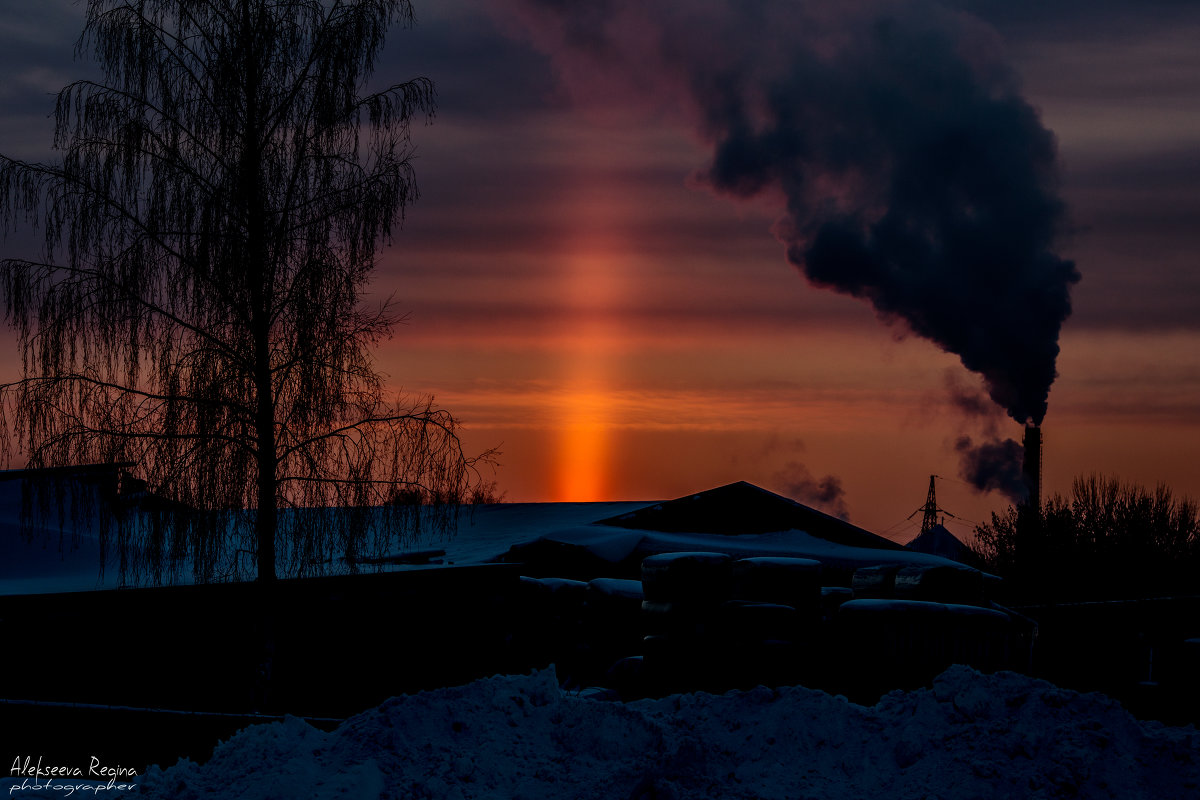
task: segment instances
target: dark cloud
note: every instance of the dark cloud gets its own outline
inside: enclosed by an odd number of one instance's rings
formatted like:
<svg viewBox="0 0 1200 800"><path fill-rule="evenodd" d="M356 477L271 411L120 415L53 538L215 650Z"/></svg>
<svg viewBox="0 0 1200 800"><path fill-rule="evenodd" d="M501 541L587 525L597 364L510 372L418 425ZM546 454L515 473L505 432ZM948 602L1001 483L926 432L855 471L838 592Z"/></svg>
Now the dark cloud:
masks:
<svg viewBox="0 0 1200 800"><path fill-rule="evenodd" d="M1120 330L1124 331L1190 329L1200 328L1200 271L1196 270L1196 253L1200 251L1200 160L1195 147L1158 153L1105 158L1078 159L1070 166L1071 196L1074 214L1086 227L1072 244L1072 256L1087 264L1088 279L1079 286L1074 296L1077 313L1072 320L1074 330Z"/></svg>
<svg viewBox="0 0 1200 800"><path fill-rule="evenodd" d="M1166 29L1195 18L1196 5L1194 0L1052 0L947 0L948 5L984 19L1003 33L1005 37L1019 41L1031 39L1054 40L1090 38L1120 39L1134 33Z"/></svg>
<svg viewBox="0 0 1200 800"><path fill-rule="evenodd" d="M548 108L560 108L566 103L561 87L556 84L547 57L500 33L491 18L465 3L444 0L438 3L416 3L417 24L411 31L392 29L376 70L376 81L391 83L422 75L433 78L438 92L439 119L489 125L523 119Z"/></svg>
<svg viewBox="0 0 1200 800"><path fill-rule="evenodd" d="M1200 196L1195 189L1200 183L1200 150L1193 143L1158 152L1085 160L1072 175L1072 188L1080 214L1086 219L1090 230L1081 245L1086 246L1093 233L1108 235L1115 226L1121 236L1143 235L1159 241L1187 242L1193 246L1200 243L1200 229L1196 224L1200 216ZM1200 136L1200 102L1196 102L1197 124L1194 135ZM1200 80L1196 90L1200 94Z"/></svg>
<svg viewBox="0 0 1200 800"><path fill-rule="evenodd" d="M1055 141L1020 93L989 29L931 3L856 4L854 13L834 13L815 5L706 3L695 14L669 3L646 8L620 0L588 5L582 16L560 2L530 0L519 5L529 18L532 35L559 58L559 70L583 93L593 86L580 60L627 76L631 85L653 92L681 91L713 153L700 178L716 192L737 197L780 195L788 212L775 227L789 258L814 284L869 301L883 320L904 326L960 357L965 366L983 377L990 397L1018 421L1043 419L1058 352L1058 333L1070 310L1070 287L1079 277L1074 265L1054 254L1064 209L1057 194Z"/></svg>
<svg viewBox="0 0 1200 800"><path fill-rule="evenodd" d="M4 10L0 23L0 140L5 155L32 160L46 160L52 156L53 114L56 93L71 80L96 75L93 65L73 60L74 45L83 26L83 8L68 0L48 0L40 3L17 3Z"/></svg>

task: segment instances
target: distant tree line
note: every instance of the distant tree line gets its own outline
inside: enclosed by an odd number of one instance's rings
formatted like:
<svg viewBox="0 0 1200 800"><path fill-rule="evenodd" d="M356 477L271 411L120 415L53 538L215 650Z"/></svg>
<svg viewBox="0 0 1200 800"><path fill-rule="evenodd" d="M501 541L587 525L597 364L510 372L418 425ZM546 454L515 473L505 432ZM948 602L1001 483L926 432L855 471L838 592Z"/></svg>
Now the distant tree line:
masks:
<svg viewBox="0 0 1200 800"><path fill-rule="evenodd" d="M1053 496L1040 507L1019 504L1002 513L993 513L990 523L977 527L973 551L981 568L1005 578L1005 597L1012 602L1048 602L1138 598L1200 593L1200 506L1190 498L1177 496L1164 484L1151 489L1112 477L1093 474L1075 479L1069 497Z"/></svg>

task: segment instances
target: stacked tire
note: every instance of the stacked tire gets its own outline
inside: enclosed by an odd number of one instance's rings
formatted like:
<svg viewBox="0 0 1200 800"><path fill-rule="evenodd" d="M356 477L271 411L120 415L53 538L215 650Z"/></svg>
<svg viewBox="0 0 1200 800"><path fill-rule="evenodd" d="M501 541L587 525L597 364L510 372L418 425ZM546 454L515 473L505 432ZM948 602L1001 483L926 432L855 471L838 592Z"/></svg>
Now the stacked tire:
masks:
<svg viewBox="0 0 1200 800"><path fill-rule="evenodd" d="M977 570L949 565L910 565L902 567L895 572L893 581L894 595L897 599L919 600L969 605L981 605L984 601L984 587L983 574Z"/></svg>
<svg viewBox="0 0 1200 800"><path fill-rule="evenodd" d="M523 612L518 615L521 624L515 634L517 651L525 653L531 667L542 667L552 663L557 665L560 678L569 681L572 675L580 669L580 655L585 639L584 618L588 584L577 580L561 578L534 578L522 576L519 585L519 602Z"/></svg>
<svg viewBox="0 0 1200 800"><path fill-rule="evenodd" d="M986 672L1009 668L1014 662L1013 644L1015 640L1012 620L1007 614L994 609L962 604L946 604L950 617L952 644L950 659L953 663L964 664Z"/></svg>
<svg viewBox="0 0 1200 800"><path fill-rule="evenodd" d="M853 588L840 586L822 586L821 591L821 619L823 623L829 623L834 617L839 607L854 598Z"/></svg>
<svg viewBox="0 0 1200 800"><path fill-rule="evenodd" d="M730 598L733 559L728 554L705 552L680 552L654 555L643 560L641 565L643 645L643 664L647 679L661 692L721 688L729 655L722 648L718 635L722 607Z"/></svg>
<svg viewBox="0 0 1200 800"><path fill-rule="evenodd" d="M893 599L976 605L985 603L984 575L979 571L965 566L920 564L885 564L855 569L852 582L855 599Z"/></svg>
<svg viewBox="0 0 1200 800"><path fill-rule="evenodd" d="M818 560L792 557L755 557L737 560L732 566L732 580L731 595L733 600L774 604L792 607L804 621L814 620L820 613L822 565Z"/></svg>
<svg viewBox="0 0 1200 800"><path fill-rule="evenodd" d="M609 672L615 662L641 653L641 622L642 586L639 580L610 578L596 578L586 584L584 611L585 638L588 660L587 681L609 685ZM624 695L627 691L627 673L621 673L622 686L613 686Z"/></svg>
<svg viewBox="0 0 1200 800"><path fill-rule="evenodd" d="M924 685L953 663L964 664L985 671L1007 668L1013 664L1016 637L1012 617L999 610L973 605L897 599L857 599L841 604L836 613L834 626L843 663L840 672L844 679L865 692L870 703L880 692L892 689L909 689ZM847 693L856 694L850 687L839 687Z"/></svg>
<svg viewBox="0 0 1200 800"><path fill-rule="evenodd" d="M835 614L834 627L838 644L837 651L842 661L839 672L844 685L836 688L858 700L874 702L882 692L892 689L913 689L925 684L952 663L954 629L950 611L945 604L923 601L857 598L841 605Z"/></svg>
<svg viewBox="0 0 1200 800"><path fill-rule="evenodd" d="M722 608L722 633L729 652L737 654L730 662L730 676L733 686L746 687L761 683L777 685L802 681L809 677L804 672L805 656L820 647L818 638L821 615L821 564L817 560L786 557L758 557L736 560L732 566L731 600Z"/></svg>
<svg viewBox="0 0 1200 800"><path fill-rule="evenodd" d="M896 576L900 568L898 564L886 564L856 569L853 574L852 585L854 599L891 599L895 597L895 588Z"/></svg>

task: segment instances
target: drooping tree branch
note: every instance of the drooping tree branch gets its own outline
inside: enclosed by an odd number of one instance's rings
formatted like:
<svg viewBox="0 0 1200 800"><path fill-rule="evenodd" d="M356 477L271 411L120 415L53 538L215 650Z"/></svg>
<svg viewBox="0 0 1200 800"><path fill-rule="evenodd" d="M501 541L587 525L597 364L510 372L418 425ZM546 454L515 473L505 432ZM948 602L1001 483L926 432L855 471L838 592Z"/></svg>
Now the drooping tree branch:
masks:
<svg viewBox="0 0 1200 800"><path fill-rule="evenodd" d="M434 85L424 77L369 93L365 89L389 25L413 21L409 0L90 0L77 51L97 60L104 78L72 82L59 93L55 106L57 162L41 164L0 157L0 217L6 231L30 221L43 229L43 254L0 261L5 317L17 330L25 377L0 387L0 420L29 465L132 462L154 493L188 513L119 528L115 536L122 564L158 580L189 564L196 580L243 574L243 553L254 553L259 578L318 572L339 551L349 557L421 531L434 511L434 528L446 529L452 505L468 493L489 453L473 459L464 455L456 421L429 401L388 400L369 351L397 321L390 301L373 312L361 306L378 251L417 194L411 166L410 122L434 111ZM329 506L358 508L361 512L331 514Z"/></svg>

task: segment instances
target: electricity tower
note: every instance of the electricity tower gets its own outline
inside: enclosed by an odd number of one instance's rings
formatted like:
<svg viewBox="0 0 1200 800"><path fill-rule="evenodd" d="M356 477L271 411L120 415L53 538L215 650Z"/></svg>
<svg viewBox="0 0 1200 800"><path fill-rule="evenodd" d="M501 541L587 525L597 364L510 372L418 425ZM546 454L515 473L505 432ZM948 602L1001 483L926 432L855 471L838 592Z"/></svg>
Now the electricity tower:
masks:
<svg viewBox="0 0 1200 800"><path fill-rule="evenodd" d="M917 514L923 512L923 517L920 534L926 533L938 524L938 513L952 518L956 516L938 507L936 499L935 480L938 476L931 474L926 503L909 515L908 519L912 519Z"/></svg>

